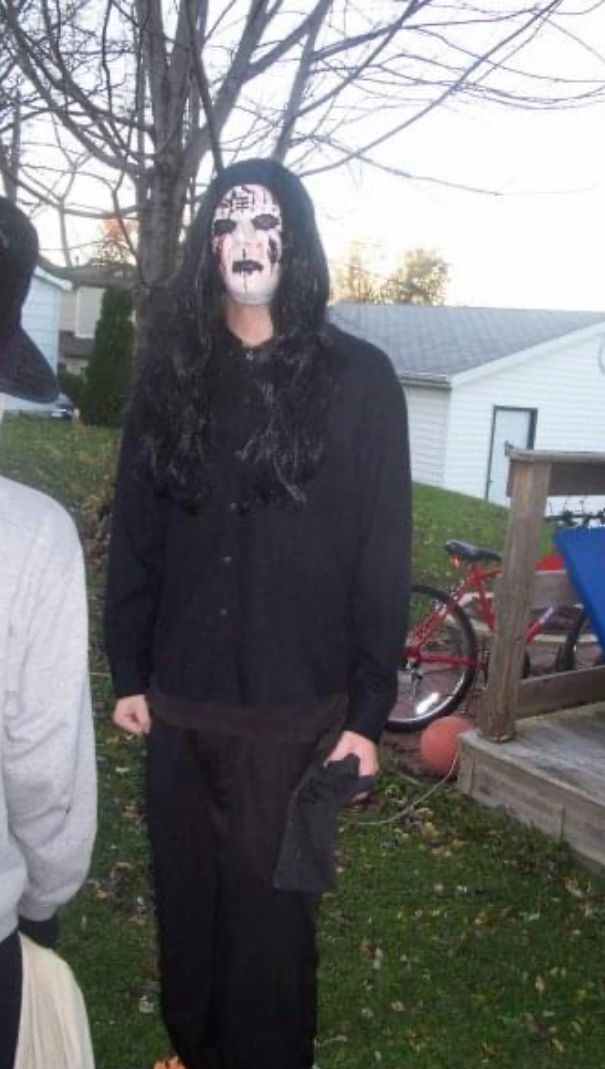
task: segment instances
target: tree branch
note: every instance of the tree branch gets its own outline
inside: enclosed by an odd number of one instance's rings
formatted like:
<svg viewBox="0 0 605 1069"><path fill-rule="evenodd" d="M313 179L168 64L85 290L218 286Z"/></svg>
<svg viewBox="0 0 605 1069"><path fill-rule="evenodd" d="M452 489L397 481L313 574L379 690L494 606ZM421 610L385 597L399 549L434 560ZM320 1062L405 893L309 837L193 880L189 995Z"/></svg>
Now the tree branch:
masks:
<svg viewBox="0 0 605 1069"><path fill-rule="evenodd" d="M302 20L300 24L282 41L269 50L265 55L254 63L249 64L244 81L249 81L256 78L276 63L303 39L312 29L314 23L324 6L324 0L319 0L312 12ZM332 5L328 3L328 8Z"/></svg>
<svg viewBox="0 0 605 1069"><path fill-rule="evenodd" d="M268 0L251 0L246 22L231 65L216 96L213 109L215 129L219 136L240 94L251 57L261 38L267 23ZM207 126L194 131L183 153L183 194L191 177L197 172L201 158L210 146L210 134Z"/></svg>
<svg viewBox="0 0 605 1069"><path fill-rule="evenodd" d="M17 61L24 74L30 81L46 104L51 114L56 111L56 102L39 74L30 57L30 49L38 51L36 47L27 37L19 25L14 8L13 0L8 0L0 6L0 14L4 12L7 23L11 30L17 49ZM119 154L110 154L99 148L95 140L89 136L79 124L73 121L68 109L64 108L62 112L62 121L66 127L91 155L107 166L113 169L124 169L129 173L133 173L131 165ZM61 88L55 78L51 76L45 65L37 54L36 59L45 78L56 88ZM92 114L97 122L103 117L92 108Z"/></svg>
<svg viewBox="0 0 605 1069"><path fill-rule="evenodd" d="M310 26L293 82L290 96L285 108L281 129L272 154L275 159L283 162L291 142L297 118L301 115L301 105L311 72L315 44L324 20L331 6L331 0L323 0L316 7L313 20Z"/></svg>
<svg viewBox="0 0 605 1069"><path fill-rule="evenodd" d="M346 150L346 155L338 160L306 172L307 176L323 173L332 170L347 160L354 159L362 160L370 152L381 144L413 125L457 93L468 80L471 75L482 66L490 62L491 58L526 31L538 20L543 20L560 5L561 0L550 0L546 7L538 12L532 12L526 23L514 30L485 53L475 59L463 73L441 93L413 116L406 119L359 149Z"/></svg>
<svg viewBox="0 0 605 1069"><path fill-rule="evenodd" d="M185 7L187 11L189 22L189 46L193 65L193 69L206 122L214 163L215 171L220 172L223 168L223 162L219 136L216 126L212 101L210 95L207 78L199 45L202 35L194 24L191 9L186 0Z"/></svg>
<svg viewBox="0 0 605 1069"><path fill-rule="evenodd" d="M135 0L139 32L145 61L150 94L151 110L159 141L166 141L169 123L166 109L167 100L168 65L161 0Z"/></svg>
<svg viewBox="0 0 605 1069"><path fill-rule="evenodd" d="M56 264L43 255L39 255L38 260L39 265L43 270L57 278L71 282L75 285L105 288L110 286L122 289L130 289L136 280L136 272L133 266L128 264L121 264L93 265L95 264L64 266Z"/></svg>

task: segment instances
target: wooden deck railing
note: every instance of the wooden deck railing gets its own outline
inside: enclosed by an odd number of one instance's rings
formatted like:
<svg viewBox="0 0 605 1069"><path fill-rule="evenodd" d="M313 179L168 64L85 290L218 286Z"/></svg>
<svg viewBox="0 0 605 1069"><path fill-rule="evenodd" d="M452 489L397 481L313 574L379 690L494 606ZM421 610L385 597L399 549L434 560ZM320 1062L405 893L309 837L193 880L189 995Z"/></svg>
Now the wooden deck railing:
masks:
<svg viewBox="0 0 605 1069"><path fill-rule="evenodd" d="M516 718L605 698L605 666L525 679L521 679L525 649L525 635L536 590L535 565L548 496L605 494L605 454L513 450L510 454L508 492L511 498L511 510L505 545L503 571L495 594L497 629L490 655L489 680L478 707L478 726L481 733L493 741L505 741L513 737ZM554 603L561 603L555 591L551 591Z"/></svg>

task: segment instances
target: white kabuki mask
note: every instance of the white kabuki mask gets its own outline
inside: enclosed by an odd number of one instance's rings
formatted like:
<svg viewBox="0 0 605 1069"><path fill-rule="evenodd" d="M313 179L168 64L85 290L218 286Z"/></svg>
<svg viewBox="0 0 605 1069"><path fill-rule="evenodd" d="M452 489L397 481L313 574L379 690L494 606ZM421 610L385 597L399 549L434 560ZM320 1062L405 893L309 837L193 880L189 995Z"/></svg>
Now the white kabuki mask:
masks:
<svg viewBox="0 0 605 1069"><path fill-rule="evenodd" d="M227 292L234 302L245 305L268 305L278 286L282 253L282 212L272 193L263 185L240 185L228 190L220 201L215 211L212 228L212 246Z"/></svg>

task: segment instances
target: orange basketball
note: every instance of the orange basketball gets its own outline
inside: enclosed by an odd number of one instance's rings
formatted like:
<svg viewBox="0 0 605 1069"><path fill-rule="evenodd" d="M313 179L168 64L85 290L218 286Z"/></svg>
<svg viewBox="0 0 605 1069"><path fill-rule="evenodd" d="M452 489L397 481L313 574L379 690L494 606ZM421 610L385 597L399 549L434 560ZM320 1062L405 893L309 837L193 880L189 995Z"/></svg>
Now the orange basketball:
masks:
<svg viewBox="0 0 605 1069"><path fill-rule="evenodd" d="M472 727L471 723L466 717L454 714L434 721L422 732L420 743L420 751L421 757L428 771L436 776L443 777L449 775L453 777L457 774L459 761L459 749L458 736Z"/></svg>

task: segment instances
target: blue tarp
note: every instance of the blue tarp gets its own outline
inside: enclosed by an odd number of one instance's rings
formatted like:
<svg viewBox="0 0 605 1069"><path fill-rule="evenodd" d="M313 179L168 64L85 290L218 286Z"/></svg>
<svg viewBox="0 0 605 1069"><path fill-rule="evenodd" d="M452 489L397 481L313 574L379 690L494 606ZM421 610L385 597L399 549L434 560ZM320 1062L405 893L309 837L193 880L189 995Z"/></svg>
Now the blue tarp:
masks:
<svg viewBox="0 0 605 1069"><path fill-rule="evenodd" d="M605 527L580 527L578 528L559 528L554 535L554 540L564 560L568 572L585 608L595 633L601 645L605 650Z"/></svg>

